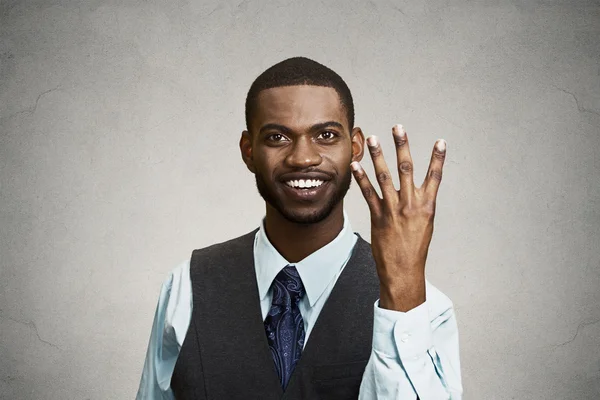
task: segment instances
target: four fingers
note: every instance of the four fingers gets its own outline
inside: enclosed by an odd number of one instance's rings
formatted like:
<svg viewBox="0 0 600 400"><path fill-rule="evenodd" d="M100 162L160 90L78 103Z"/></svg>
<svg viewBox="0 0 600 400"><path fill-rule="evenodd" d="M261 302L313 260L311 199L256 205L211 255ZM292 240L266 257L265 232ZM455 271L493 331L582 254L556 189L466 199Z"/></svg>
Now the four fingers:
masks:
<svg viewBox="0 0 600 400"><path fill-rule="evenodd" d="M397 156L397 164L400 181L400 200L409 201L414 196L413 163L406 133L402 125L395 125L392 130ZM398 193L394 186L389 169L383 157L381 146L376 136L371 136L366 140L371 155L377 180L382 191L383 201L391 205L398 204ZM446 153L446 142L440 138L435 144L427 174L422 187L427 197L435 201L441 180L443 165ZM382 201L377 194L365 172L358 162L353 162L351 166L358 184L372 212L379 212Z"/></svg>

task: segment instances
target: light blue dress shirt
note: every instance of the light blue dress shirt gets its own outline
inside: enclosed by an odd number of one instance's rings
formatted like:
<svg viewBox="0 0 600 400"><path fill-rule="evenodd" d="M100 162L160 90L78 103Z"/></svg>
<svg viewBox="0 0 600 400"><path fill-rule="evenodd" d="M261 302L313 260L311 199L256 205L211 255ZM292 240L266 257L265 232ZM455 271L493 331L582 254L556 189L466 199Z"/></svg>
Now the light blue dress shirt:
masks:
<svg viewBox="0 0 600 400"><path fill-rule="evenodd" d="M379 308L377 300L374 305L374 318L372 351L361 382L359 399L414 400L418 396L420 400L461 400L462 392L457 325L452 304L449 298L431 284L426 281L426 302L407 312L400 312ZM169 383L191 319L192 307L192 291L190 277L190 260L188 259L173 270L162 286L156 311L140 384L136 400L175 399ZM301 261L295 264L306 290L306 294L299 305L304 320L307 343L318 316L351 255L352 250L358 238L353 232L347 215L344 210L344 227L334 240ZM265 233L263 217L254 241L254 260L263 321L266 316L272 302L271 283L280 270L290 263L282 257L269 241Z"/></svg>

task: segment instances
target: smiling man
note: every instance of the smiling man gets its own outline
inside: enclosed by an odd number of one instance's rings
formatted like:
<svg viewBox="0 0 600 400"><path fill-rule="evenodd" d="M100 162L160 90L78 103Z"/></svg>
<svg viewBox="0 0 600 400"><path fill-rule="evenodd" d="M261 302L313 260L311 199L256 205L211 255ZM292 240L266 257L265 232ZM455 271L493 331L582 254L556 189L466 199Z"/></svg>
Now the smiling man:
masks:
<svg viewBox="0 0 600 400"><path fill-rule="evenodd" d="M242 132L239 144L243 161L256 180L257 189L265 201L266 213L258 228L242 236L192 252L191 258L177 267L162 286L137 399L387 399L456 400L462 397L457 325L451 301L425 279L426 258L433 231L436 198L441 179L447 144L442 140L437 140L423 185L415 187L407 134L401 124L392 128L401 190L395 188L376 135L366 140L382 195L380 198L360 164L365 148L365 136L359 127L354 127L354 110L351 92L340 76L327 67L303 57L286 59L263 72L252 84L246 100L246 130ZM371 245L353 230L342 203L351 184L353 175L369 207L371 219Z"/></svg>

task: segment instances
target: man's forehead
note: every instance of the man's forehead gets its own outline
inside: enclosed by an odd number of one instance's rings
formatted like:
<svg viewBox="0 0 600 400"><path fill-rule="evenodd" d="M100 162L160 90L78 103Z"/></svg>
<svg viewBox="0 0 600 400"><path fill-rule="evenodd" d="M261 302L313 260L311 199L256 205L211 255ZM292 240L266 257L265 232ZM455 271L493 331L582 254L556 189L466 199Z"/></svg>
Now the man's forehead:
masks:
<svg viewBox="0 0 600 400"><path fill-rule="evenodd" d="M269 123L292 124L300 126L310 126L316 122L329 121L336 121L346 126L345 113L338 94L334 88L308 85L297 85L272 88L261 91L257 98L256 121L260 126Z"/></svg>

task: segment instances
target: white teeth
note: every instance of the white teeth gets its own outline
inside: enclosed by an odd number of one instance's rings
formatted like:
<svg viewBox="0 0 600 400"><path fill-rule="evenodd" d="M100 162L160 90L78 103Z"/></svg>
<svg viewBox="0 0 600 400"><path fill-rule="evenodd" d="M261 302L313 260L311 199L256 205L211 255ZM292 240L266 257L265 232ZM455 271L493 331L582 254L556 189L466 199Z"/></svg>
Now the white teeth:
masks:
<svg viewBox="0 0 600 400"><path fill-rule="evenodd" d="M298 188L307 188L318 187L322 185L324 181L318 180L292 180L294 181L290 181L286 182L287 185L291 187Z"/></svg>

